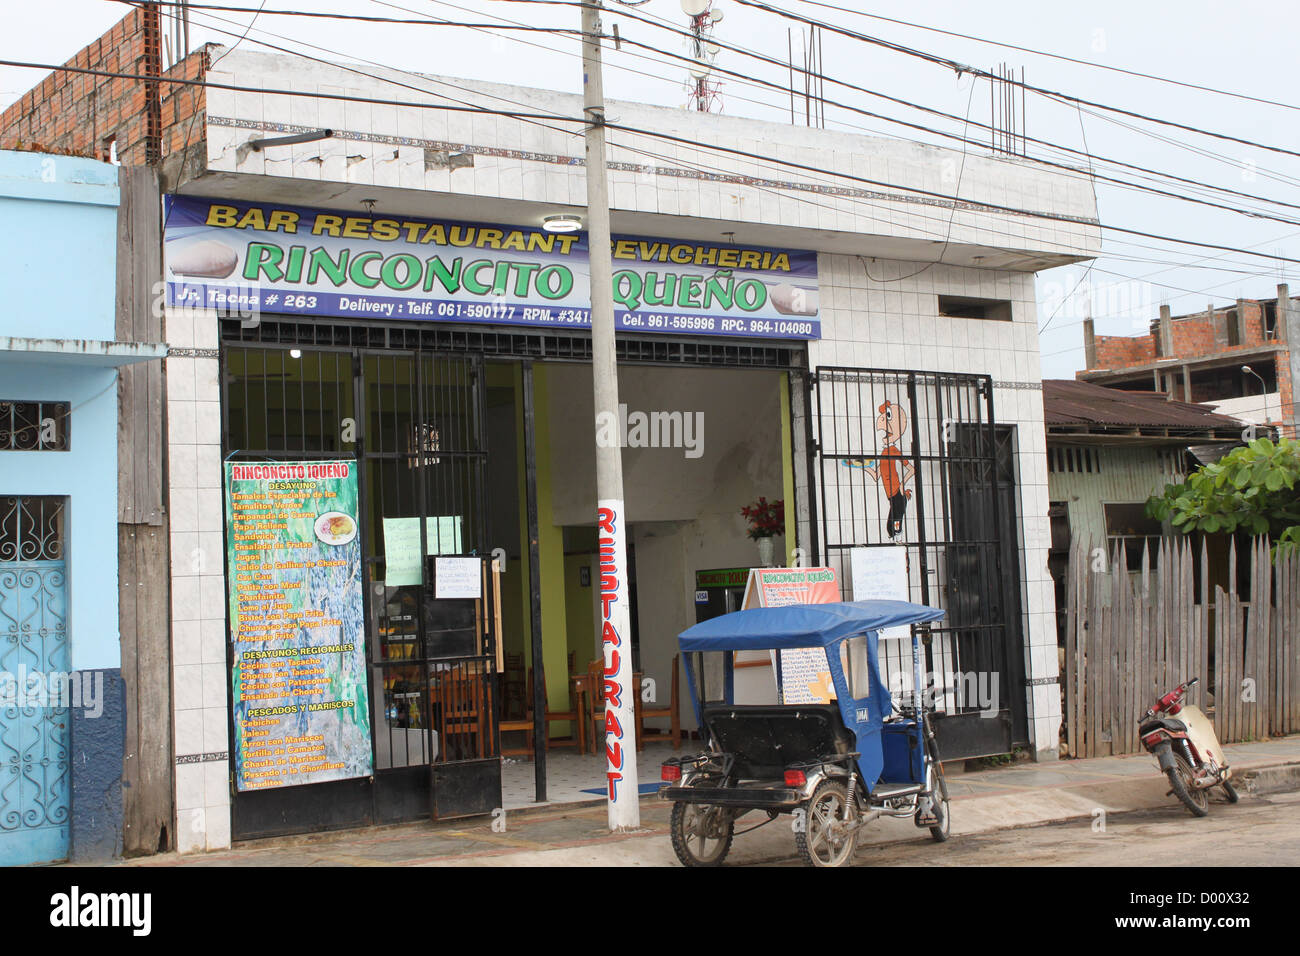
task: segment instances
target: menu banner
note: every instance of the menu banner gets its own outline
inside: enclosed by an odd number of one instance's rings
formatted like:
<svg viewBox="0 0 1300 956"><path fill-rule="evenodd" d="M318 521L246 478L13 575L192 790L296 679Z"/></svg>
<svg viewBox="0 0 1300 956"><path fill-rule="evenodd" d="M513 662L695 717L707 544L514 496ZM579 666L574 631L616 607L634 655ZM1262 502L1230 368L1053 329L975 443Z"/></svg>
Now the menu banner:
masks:
<svg viewBox="0 0 1300 956"><path fill-rule="evenodd" d="M373 214L168 195L165 237L168 306L237 311L242 316L272 313L589 329L591 301L590 252L587 233L550 234L540 228L427 219L397 213ZM610 244L616 328L624 331L794 339L820 339L820 310L816 252L743 245L615 235Z"/></svg>
<svg viewBox="0 0 1300 956"><path fill-rule="evenodd" d="M361 544L359 537L357 463L338 461L225 463L225 509L235 751L236 785L240 791L301 785L370 775L373 771L362 599Z"/></svg>
<svg viewBox="0 0 1300 956"><path fill-rule="evenodd" d="M748 582L743 607L778 607L802 604L831 603L841 601L835 569L828 567L814 568L768 568L752 569ZM779 655L779 691L781 703L828 703L835 695L825 650L821 648L795 648L772 652Z"/></svg>

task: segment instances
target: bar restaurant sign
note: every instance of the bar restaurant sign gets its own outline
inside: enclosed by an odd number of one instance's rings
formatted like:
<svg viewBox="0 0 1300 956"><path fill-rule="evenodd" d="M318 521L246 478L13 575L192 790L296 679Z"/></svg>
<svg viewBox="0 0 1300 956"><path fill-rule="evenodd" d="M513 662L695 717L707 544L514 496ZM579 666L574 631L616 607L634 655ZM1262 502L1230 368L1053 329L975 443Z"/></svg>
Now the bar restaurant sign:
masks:
<svg viewBox="0 0 1300 956"><path fill-rule="evenodd" d="M372 757L362 602L356 461L226 462L225 505L235 747L235 783L240 791L307 784L371 775Z"/></svg>
<svg viewBox="0 0 1300 956"><path fill-rule="evenodd" d="M238 311L240 315L272 313L507 325L557 329L590 328L590 266L586 233L552 234L536 228L443 221L392 214L365 214L169 195L165 239L169 306ZM616 328L624 331L798 339L820 338L816 252L617 236L611 242Z"/></svg>

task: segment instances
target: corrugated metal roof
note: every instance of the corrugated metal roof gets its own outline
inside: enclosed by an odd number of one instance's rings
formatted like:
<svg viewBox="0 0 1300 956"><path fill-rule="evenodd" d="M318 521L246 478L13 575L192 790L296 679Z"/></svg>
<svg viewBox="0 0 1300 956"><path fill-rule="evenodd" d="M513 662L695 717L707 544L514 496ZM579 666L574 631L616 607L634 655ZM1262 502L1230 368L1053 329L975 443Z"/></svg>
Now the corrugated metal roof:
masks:
<svg viewBox="0 0 1300 956"><path fill-rule="evenodd" d="M1241 429L1241 422L1234 418L1216 413L1206 405L1167 400L1163 393L1126 391L1075 380L1043 380L1044 417L1046 426L1123 426L1196 430Z"/></svg>

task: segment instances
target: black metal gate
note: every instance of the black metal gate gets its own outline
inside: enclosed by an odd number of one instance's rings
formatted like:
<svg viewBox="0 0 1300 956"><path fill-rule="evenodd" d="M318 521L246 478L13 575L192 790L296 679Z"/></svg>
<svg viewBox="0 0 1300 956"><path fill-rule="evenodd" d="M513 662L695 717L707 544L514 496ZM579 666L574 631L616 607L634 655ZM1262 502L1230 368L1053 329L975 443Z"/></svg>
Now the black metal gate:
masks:
<svg viewBox="0 0 1300 956"><path fill-rule="evenodd" d="M222 349L223 454L233 460L353 459L359 461L359 523L365 570L364 592L375 770L372 778L233 794L233 837L240 839L321 829L488 812L501 804L494 614L491 587L484 587L482 602L435 599L434 566L438 555L484 555L485 546L484 482L487 459L484 431L485 382L482 355L351 348L228 345ZM388 573L385 540L400 529L419 536L419 567Z"/></svg>
<svg viewBox="0 0 1300 956"><path fill-rule="evenodd" d="M995 424L991 378L979 375L820 366L811 378L816 400L810 462L819 486L819 515L814 516L820 562L836 568L845 599L854 597L855 549L900 548L905 556L893 564L905 567L891 593L906 589L908 599L948 611L927 647L927 688L937 708L936 733L945 759L1005 753L1028 740L1027 702L1024 691L1024 655L1020 609L1012 429ZM886 678L892 691L911 693L910 651L897 642L882 642ZM859 590L880 584L865 578L867 561L861 558Z"/></svg>

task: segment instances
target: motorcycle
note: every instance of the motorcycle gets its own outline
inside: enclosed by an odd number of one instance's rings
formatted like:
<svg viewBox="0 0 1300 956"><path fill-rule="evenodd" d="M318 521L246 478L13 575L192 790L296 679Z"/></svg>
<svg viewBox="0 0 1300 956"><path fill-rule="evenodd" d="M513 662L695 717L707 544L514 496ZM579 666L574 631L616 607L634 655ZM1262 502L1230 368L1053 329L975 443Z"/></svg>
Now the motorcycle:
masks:
<svg viewBox="0 0 1300 956"><path fill-rule="evenodd" d="M1231 773L1211 722L1199 708L1183 702L1187 691L1199 681L1194 677L1165 695L1139 719L1141 740L1146 750L1156 757L1171 786L1169 794L1175 795L1195 817L1207 816L1209 809L1209 788L1221 785L1229 803L1237 803L1239 796L1229 780Z"/></svg>

